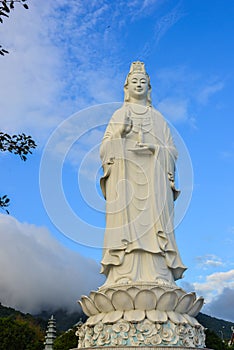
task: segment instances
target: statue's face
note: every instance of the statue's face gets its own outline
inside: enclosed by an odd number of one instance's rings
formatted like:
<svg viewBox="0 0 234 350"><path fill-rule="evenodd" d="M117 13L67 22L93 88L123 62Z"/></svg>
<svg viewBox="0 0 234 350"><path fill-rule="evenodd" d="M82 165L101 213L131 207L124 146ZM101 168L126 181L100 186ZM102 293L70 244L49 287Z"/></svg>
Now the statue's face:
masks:
<svg viewBox="0 0 234 350"><path fill-rule="evenodd" d="M128 79L128 90L130 99L131 101L131 97L138 100L142 100L146 98L148 93L148 80L146 76L144 74L140 73L133 73Z"/></svg>

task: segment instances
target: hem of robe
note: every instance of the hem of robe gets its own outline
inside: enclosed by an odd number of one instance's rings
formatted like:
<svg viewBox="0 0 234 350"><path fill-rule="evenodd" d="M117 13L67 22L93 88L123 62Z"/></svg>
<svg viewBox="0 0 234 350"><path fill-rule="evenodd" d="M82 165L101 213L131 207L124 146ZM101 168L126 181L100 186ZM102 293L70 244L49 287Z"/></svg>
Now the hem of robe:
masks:
<svg viewBox="0 0 234 350"><path fill-rule="evenodd" d="M135 249L128 252L122 249L116 250L109 250L107 254L104 254L104 256L101 262L101 271L99 272L107 276L108 278L109 270L112 268L120 266L123 262L124 260L125 254L129 254L142 251L143 252L154 255L158 254L164 258L168 269L170 269L172 273L173 277L175 281L179 279L183 278L183 274L187 269L188 268L181 263L175 261L180 259L177 254L173 251L161 252L147 251L143 249Z"/></svg>

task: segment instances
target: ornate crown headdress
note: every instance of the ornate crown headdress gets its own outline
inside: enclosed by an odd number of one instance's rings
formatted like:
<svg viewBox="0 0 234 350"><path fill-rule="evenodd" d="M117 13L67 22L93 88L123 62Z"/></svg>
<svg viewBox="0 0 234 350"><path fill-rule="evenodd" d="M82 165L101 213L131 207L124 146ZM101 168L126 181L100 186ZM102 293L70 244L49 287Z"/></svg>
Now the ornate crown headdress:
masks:
<svg viewBox="0 0 234 350"><path fill-rule="evenodd" d="M129 74L133 73L137 73L137 72L145 74L147 74L145 68L145 64L143 62L137 61L135 63L134 61L131 65L130 69Z"/></svg>

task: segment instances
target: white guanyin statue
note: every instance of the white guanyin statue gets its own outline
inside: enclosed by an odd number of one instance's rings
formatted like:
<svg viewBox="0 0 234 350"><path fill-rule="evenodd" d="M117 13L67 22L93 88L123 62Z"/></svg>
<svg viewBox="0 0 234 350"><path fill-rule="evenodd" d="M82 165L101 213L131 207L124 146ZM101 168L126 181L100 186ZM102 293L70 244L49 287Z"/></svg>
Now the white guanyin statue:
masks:
<svg viewBox="0 0 234 350"><path fill-rule="evenodd" d="M100 150L104 173L101 179L101 188L106 201L106 223L101 272L106 275L106 282L96 291L91 291L89 296L81 296L80 305L88 318L86 322L78 327L77 333L79 337L78 348L99 348L117 346L123 348L127 346L137 347L160 346L187 348L205 348L204 327L199 324L195 317L199 312L204 302L202 297L197 298L194 292L188 293L176 285L175 281L181 278L186 268L183 264L175 241L173 224L174 202L179 194L174 180L177 152L168 126L162 115L151 106L151 87L149 77L145 70L144 63L137 61L132 64L124 86L125 98L123 106L114 113L107 127Z"/></svg>
<svg viewBox="0 0 234 350"><path fill-rule="evenodd" d="M180 279L186 268L181 261L174 237L173 222L174 201L180 192L175 189L174 179L175 165L177 153L168 125L162 115L151 106L151 90L150 79L142 62L133 62L124 86L125 98L123 106L113 114L105 133L100 151L104 172L101 182L102 191L106 199L106 227L102 262L102 272L107 276L105 287L117 284L126 284L140 282L155 282L159 279L173 285L175 280Z"/></svg>

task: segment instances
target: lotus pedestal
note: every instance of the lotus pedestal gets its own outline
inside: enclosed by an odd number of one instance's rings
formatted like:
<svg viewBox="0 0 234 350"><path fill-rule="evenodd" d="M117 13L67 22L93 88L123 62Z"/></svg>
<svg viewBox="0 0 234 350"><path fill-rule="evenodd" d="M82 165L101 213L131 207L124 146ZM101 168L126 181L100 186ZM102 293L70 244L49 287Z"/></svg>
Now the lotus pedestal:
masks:
<svg viewBox="0 0 234 350"><path fill-rule="evenodd" d="M89 296L82 296L80 303L84 311L89 317L85 324L78 327L77 334L79 338L78 348L95 348L106 347L110 349L118 347L119 349L126 348L137 349L147 347L161 349L165 350L167 347L174 348L205 348L205 336L204 329L195 318L204 303L203 298L196 298L195 293L187 293L176 286L172 286L160 280L157 285L148 284L116 285L111 288L101 288L96 292L91 292Z"/></svg>

